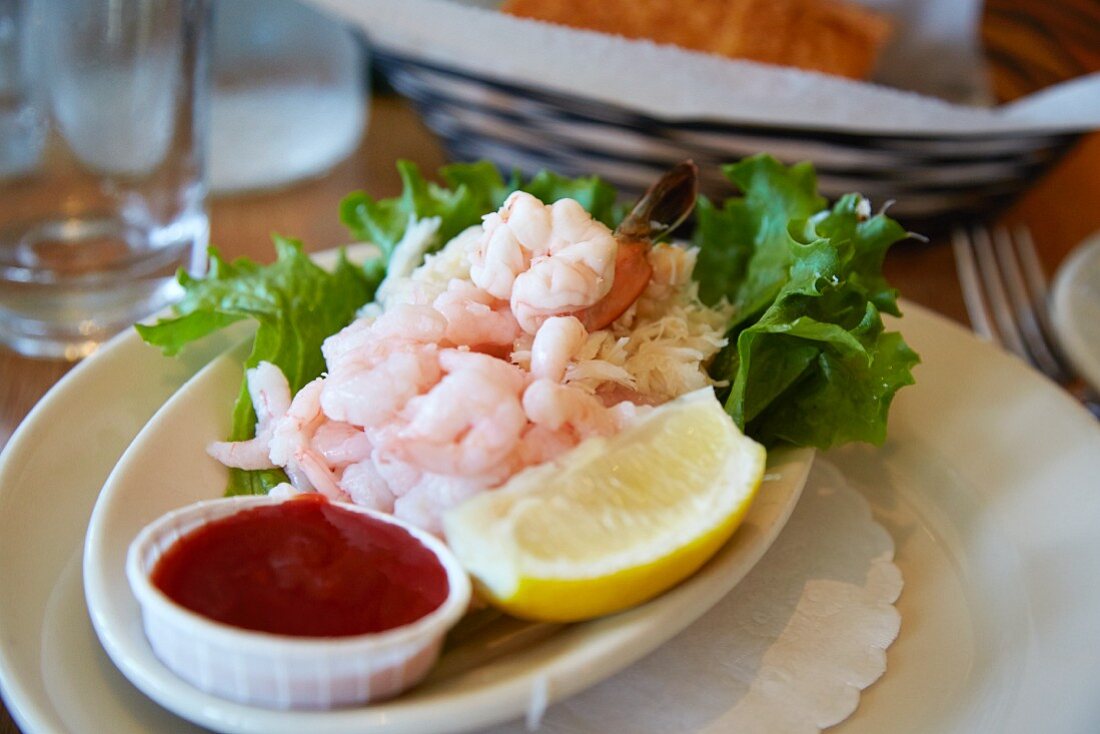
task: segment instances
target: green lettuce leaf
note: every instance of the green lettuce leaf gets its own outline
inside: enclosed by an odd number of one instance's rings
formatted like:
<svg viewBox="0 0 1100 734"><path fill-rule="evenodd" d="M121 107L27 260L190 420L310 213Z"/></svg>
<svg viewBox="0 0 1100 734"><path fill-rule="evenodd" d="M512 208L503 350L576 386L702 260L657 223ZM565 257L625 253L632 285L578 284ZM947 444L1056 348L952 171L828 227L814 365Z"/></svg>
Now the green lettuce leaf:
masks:
<svg viewBox="0 0 1100 734"><path fill-rule="evenodd" d="M625 215L627 209L617 202L618 195L616 189L610 184L595 176L574 178L567 178L548 171L542 171L529 181L519 187L547 204L566 198L575 199L596 219L613 229L619 224Z"/></svg>
<svg viewBox="0 0 1100 734"><path fill-rule="evenodd" d="M356 239L376 244L388 259L411 221L439 216L440 223L433 249L437 249L468 227L479 223L484 215L498 209L510 193L520 188L548 203L564 198L574 198L599 220L613 228L620 221L625 211L617 202L617 192L611 185L596 177L569 178L543 171L525 183L516 171L506 180L492 163L485 161L451 164L440 169L440 174L447 186L438 185L425 179L416 165L408 161L399 161L397 165L403 186L401 196L378 201L361 191L351 193L341 202L340 215L342 221Z"/></svg>
<svg viewBox="0 0 1100 734"><path fill-rule="evenodd" d="M702 295L713 304L725 298L737 307L729 333L730 343L711 365L711 375L730 384L724 396L726 409L743 431L765 443L787 442L826 448L851 441L881 442L885 439L887 413L896 390L912 382L911 368L920 360L898 334L885 332L881 312L898 315L897 295L881 274L882 261L889 247L908 235L897 223L881 214L869 218L869 203L855 193L842 198L830 209L824 209L811 168L803 164L786 168L770 157L758 156L725 168L726 175L744 191L744 197L727 200L721 208L702 202L694 242L700 249L699 275Z"/></svg>
<svg viewBox="0 0 1100 734"><path fill-rule="evenodd" d="M324 367L321 343L352 320L357 309L371 299L383 273L374 266L370 272L349 262L341 253L331 274L312 262L297 241L276 237L274 241L277 258L272 265L263 266L244 258L228 263L212 248L208 275L198 280L182 272L178 278L186 293L175 308L176 316L136 327L143 339L170 355L178 353L186 344L242 319L253 319L259 324L245 367L252 367L265 360L281 368L294 392L321 374ZM227 494L263 494L286 477L278 470L252 472L233 469ZM256 418L246 387L243 383L234 408L230 441L244 440L253 437Z"/></svg>
<svg viewBox="0 0 1100 734"><path fill-rule="evenodd" d="M711 306L724 298L735 306L739 323L751 320L772 302L785 281L790 259L786 245L789 240L788 227L791 221L804 220L825 208L826 202L817 192L816 174L809 163L801 163L787 168L770 156L760 155L723 167L724 174L744 192L744 198L728 198L720 209L702 196L695 214L699 223L693 241L700 249L695 278L700 282L700 297Z"/></svg>

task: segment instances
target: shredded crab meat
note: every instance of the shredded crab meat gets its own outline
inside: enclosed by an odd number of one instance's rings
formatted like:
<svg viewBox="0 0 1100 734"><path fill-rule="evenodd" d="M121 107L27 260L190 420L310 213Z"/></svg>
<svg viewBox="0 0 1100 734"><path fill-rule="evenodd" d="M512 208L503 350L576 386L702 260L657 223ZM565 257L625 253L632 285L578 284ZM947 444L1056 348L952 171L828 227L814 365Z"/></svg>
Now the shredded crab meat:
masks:
<svg viewBox="0 0 1100 734"><path fill-rule="evenodd" d="M590 437L611 435L634 422L653 406L712 383L705 368L726 342L722 334L731 314L728 307L710 308L700 302L692 278L695 250L660 244L645 254L653 275L641 296L611 324L590 332L572 314L603 299L613 287L617 242L610 230L569 199L547 205L527 193L516 192L480 226L467 229L438 252L424 256L438 230L438 221L411 222L374 304L362 310L360 317L323 343L326 373L294 394L279 369L265 362L246 373L257 416L255 440L213 443L207 451L222 463L246 469L282 467L291 481L272 491L283 496L307 490L388 512L439 534L443 512L472 496L499 486L523 468L553 460Z"/></svg>

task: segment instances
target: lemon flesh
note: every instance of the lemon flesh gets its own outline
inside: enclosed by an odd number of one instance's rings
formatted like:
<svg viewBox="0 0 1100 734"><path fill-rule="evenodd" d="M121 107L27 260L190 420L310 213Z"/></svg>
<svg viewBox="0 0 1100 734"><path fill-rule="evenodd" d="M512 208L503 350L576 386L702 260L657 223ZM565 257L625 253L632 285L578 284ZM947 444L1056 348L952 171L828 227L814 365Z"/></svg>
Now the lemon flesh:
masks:
<svg viewBox="0 0 1100 734"><path fill-rule="evenodd" d="M765 448L740 433L708 387L663 405L612 438L589 439L557 460L519 473L501 488L477 496L450 511L443 519L447 542L470 574L482 595L491 603L518 617L548 621L577 621L623 610L656 596L691 575L726 542L744 516L760 484L765 466Z"/></svg>

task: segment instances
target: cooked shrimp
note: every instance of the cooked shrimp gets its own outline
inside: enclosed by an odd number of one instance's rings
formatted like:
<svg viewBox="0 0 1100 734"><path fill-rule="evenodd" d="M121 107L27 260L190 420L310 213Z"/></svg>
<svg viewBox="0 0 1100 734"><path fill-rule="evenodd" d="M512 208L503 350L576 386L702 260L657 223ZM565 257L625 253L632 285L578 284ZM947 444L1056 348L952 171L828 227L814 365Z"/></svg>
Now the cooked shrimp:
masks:
<svg viewBox="0 0 1100 734"><path fill-rule="evenodd" d="M377 318L360 318L324 341L322 345L322 353L329 368L346 360L364 363L387 353L393 349L392 338L401 343L433 344L443 340L446 329L446 320L439 312L427 305L399 304Z"/></svg>
<svg viewBox="0 0 1100 734"><path fill-rule="evenodd" d="M291 484L285 482L281 482L267 492L269 497L286 499L304 493Z"/></svg>
<svg viewBox="0 0 1100 734"><path fill-rule="evenodd" d="M365 428L379 425L395 416L411 398L425 392L442 377L438 361L439 349L437 343L445 337L447 323L443 315L431 307L401 304L374 321L362 319L325 341L324 349L329 371L320 398L325 413L330 419Z"/></svg>
<svg viewBox="0 0 1100 734"><path fill-rule="evenodd" d="M402 460L388 452L381 450L376 446L371 458L372 463L379 476L385 481L389 489L395 497L399 497L406 493L420 481L424 473L420 468L408 462ZM376 433L376 444L380 442L383 436Z"/></svg>
<svg viewBox="0 0 1100 734"><path fill-rule="evenodd" d="M330 368L321 396L321 403L328 418L365 428L379 426L395 417L410 399L425 392L438 382L442 375L438 362L439 349L436 345L396 344L392 353L363 363L342 363Z"/></svg>
<svg viewBox="0 0 1100 734"><path fill-rule="evenodd" d="M579 320L573 317L551 317L542 323L535 335L531 348L530 371L535 378L546 378L561 383L569 362L584 344L588 334Z"/></svg>
<svg viewBox="0 0 1100 734"><path fill-rule="evenodd" d="M312 448L311 441L315 431L326 419L321 411L319 399L323 379L319 378L304 386L294 397L285 415L275 425L269 447L271 463L283 467L294 486L302 491L315 490L333 499L345 499L346 495L339 487L332 471L327 465L321 455Z"/></svg>
<svg viewBox="0 0 1100 734"><path fill-rule="evenodd" d="M382 512L392 513L394 509L395 496L389 484L379 471L370 457L346 467L343 472L340 481L340 485L348 494L354 503Z"/></svg>
<svg viewBox="0 0 1100 734"><path fill-rule="evenodd" d="M559 384L551 380L543 378L534 381L524 392L522 402L525 414L532 423L555 431L565 428L572 429L580 440L599 435L604 436L613 434L616 430L615 420L599 399L577 388Z"/></svg>
<svg viewBox="0 0 1100 734"><path fill-rule="evenodd" d="M516 471L525 467L541 464L554 459L577 445L578 441L577 435L567 428L552 429L544 425L529 424L522 437L515 457Z"/></svg>
<svg viewBox="0 0 1100 734"><path fill-rule="evenodd" d="M445 336L453 344L475 347L484 346L510 346L521 332L518 324L509 309L507 301L498 299L468 281L453 278L446 290L434 300L433 307L444 316L447 322Z"/></svg>
<svg viewBox="0 0 1100 734"><path fill-rule="evenodd" d="M369 459L374 448L363 430L350 424L336 421L327 421L318 426L311 439L311 447L320 454L330 467L343 467Z"/></svg>
<svg viewBox="0 0 1100 734"><path fill-rule="evenodd" d="M495 297L504 300L510 299L515 277L528 268L532 254L541 254L545 252L551 229L551 216L548 207L536 198L518 190L509 196L499 211L488 214L483 219L483 233L471 258L470 279L477 285Z"/></svg>
<svg viewBox="0 0 1100 734"><path fill-rule="evenodd" d="M393 514L399 518L438 535L442 535L442 517L444 512L465 500L482 492L498 480L489 480L482 477L459 477L425 473L417 484L395 501Z"/></svg>
<svg viewBox="0 0 1100 734"><path fill-rule="evenodd" d="M421 305L401 304L387 311L372 324L374 339L386 342L403 341L428 344L440 342L444 338L446 329L446 320L438 311L430 307Z"/></svg>
<svg viewBox="0 0 1100 734"><path fill-rule="evenodd" d="M226 466L249 470L268 469L275 466L270 459L268 447L276 424L287 412L291 403L291 393L289 383L279 368L265 361L246 371L247 386L257 418L254 439L236 442L213 442L207 448L208 454Z"/></svg>
<svg viewBox="0 0 1100 734"><path fill-rule="evenodd" d="M547 244L545 254L533 257L529 268L516 276L510 301L515 318L526 332L533 333L546 318L579 310L594 305L610 291L613 283L617 246L615 238L607 227L593 218L574 200L562 199L552 205L553 236Z"/></svg>
<svg viewBox="0 0 1100 734"><path fill-rule="evenodd" d="M471 279L479 287L499 299L508 300L516 319L525 332L534 333L543 320L549 317L590 306L600 300L610 290L614 271L616 243L610 229L590 216L575 200L563 199L549 205L522 191L511 193L500 211L484 217L484 232L479 246L472 254Z"/></svg>
<svg viewBox="0 0 1100 734"><path fill-rule="evenodd" d="M429 393L411 399L402 413L404 425L381 435L377 442L379 448L428 472L462 476L485 474L502 463L512 452L527 421L519 397L524 384L524 374L511 364L487 355L456 350L445 350L440 353L440 365L447 374Z"/></svg>
<svg viewBox="0 0 1100 734"><path fill-rule="evenodd" d="M596 302L573 313L590 332L601 329L615 321L635 302L645 289L653 274L647 255L654 241L678 227L693 210L698 194L698 169L692 161L685 161L672 168L650 187L615 231L618 247L613 273L613 286Z"/></svg>
<svg viewBox="0 0 1100 734"><path fill-rule="evenodd" d="M620 240L615 262L613 286L603 298L586 308L572 314L589 331L597 331L618 319L643 293L650 281L653 271L646 254L650 246L648 242L637 240Z"/></svg>
<svg viewBox="0 0 1100 734"><path fill-rule="evenodd" d="M295 476L303 477L313 489L334 501L349 501L349 495L340 485L337 477L331 468L325 462L322 456L314 450L306 448L298 451L285 468L289 477L294 481Z"/></svg>
<svg viewBox="0 0 1100 734"><path fill-rule="evenodd" d="M257 413L256 440L212 445L212 456L244 468L284 467L293 484L278 488L279 494L313 491L395 514L437 533L443 511L474 494L498 486L524 467L553 460L587 438L614 434L649 409L635 404L666 394L652 386L681 363L699 372L708 344L678 338L675 355L663 339L665 312L645 304L663 297L654 289L665 287L670 297L681 292L677 258L662 257L650 246L662 231L676 226L695 201L694 167L684 163L656 184L614 233L570 199L547 204L524 192L510 194L503 207L460 235L436 255L424 255L436 233L437 221L411 222L375 304L323 345L327 374L305 386L292 400L285 377L274 367L263 364L249 372L249 388ZM662 341L660 359L647 357L647 341ZM675 371L671 383L684 384L686 377Z"/></svg>

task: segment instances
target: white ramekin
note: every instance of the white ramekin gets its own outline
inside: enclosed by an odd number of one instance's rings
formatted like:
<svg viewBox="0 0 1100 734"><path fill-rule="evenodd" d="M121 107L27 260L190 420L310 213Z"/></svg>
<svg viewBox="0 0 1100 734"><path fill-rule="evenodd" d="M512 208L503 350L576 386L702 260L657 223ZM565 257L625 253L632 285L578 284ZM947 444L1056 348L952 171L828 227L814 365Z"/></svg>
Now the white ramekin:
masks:
<svg viewBox="0 0 1100 734"><path fill-rule="evenodd" d="M271 708L333 708L392 697L423 679L436 660L445 634L467 610L471 591L469 578L448 548L434 536L386 515L349 504L333 503L342 508L402 527L434 553L445 569L450 593L441 606L415 622L384 632L335 638L302 638L246 630L214 621L177 604L150 582L150 575L161 555L182 537L202 525L244 510L292 500L262 496L248 496L203 501L169 513L145 527L129 547L126 571L129 583L140 605L145 633L156 656L175 674L201 690L226 699Z"/></svg>

